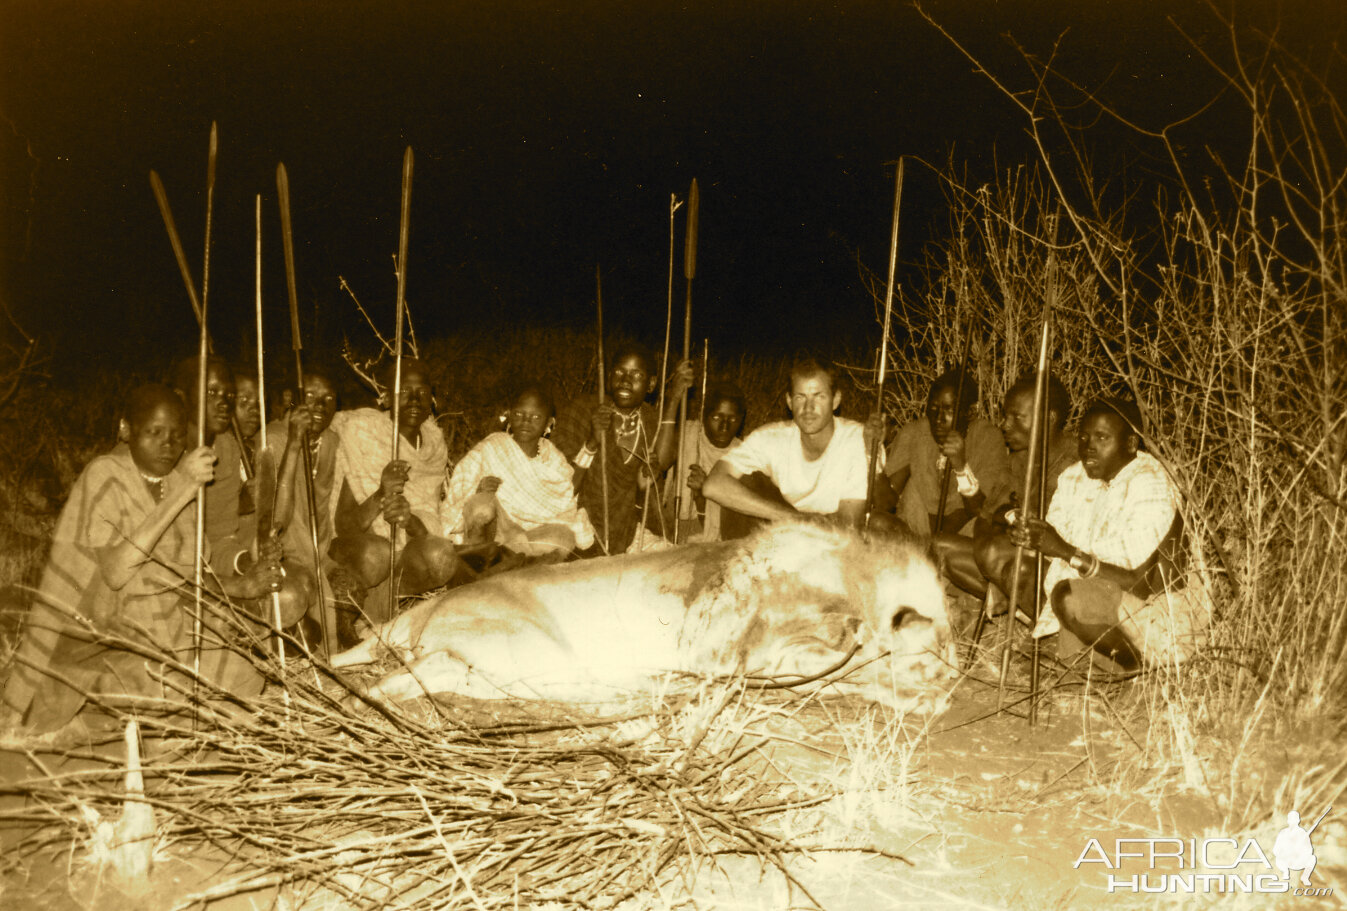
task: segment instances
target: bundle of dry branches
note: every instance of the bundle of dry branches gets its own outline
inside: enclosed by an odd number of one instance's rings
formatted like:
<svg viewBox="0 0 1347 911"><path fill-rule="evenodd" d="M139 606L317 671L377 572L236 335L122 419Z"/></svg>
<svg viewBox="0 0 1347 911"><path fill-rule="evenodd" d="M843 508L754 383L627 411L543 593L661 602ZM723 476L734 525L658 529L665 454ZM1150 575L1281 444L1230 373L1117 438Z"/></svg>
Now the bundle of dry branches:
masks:
<svg viewBox="0 0 1347 911"><path fill-rule="evenodd" d="M421 702L392 708L367 702L325 668L292 661L283 682L274 663L249 655L273 680L268 694L253 700L202 687L197 719L161 700L103 701L112 743L128 717L136 717L146 738L145 800L155 808L161 843L210 848L236 860L209 887L183 898L177 908L201 907L226 896L283 886L356 908L531 907L550 902L569 907L609 907L719 855L753 855L792 882L783 855L800 850L763 828L769 816L823 803L832 793L804 795L768 774L762 723L810 696L763 692L739 680L709 682L647 698L619 716L594 717L572 707L542 704L476 705ZM0 821L25 833L1 868L41 854L66 854L92 818L111 818L122 810L121 770L110 764L106 771L45 774L6 791L26 798L26 808L0 814ZM99 754L81 750L65 756L89 761ZM180 683L176 688L187 701L195 688Z"/></svg>

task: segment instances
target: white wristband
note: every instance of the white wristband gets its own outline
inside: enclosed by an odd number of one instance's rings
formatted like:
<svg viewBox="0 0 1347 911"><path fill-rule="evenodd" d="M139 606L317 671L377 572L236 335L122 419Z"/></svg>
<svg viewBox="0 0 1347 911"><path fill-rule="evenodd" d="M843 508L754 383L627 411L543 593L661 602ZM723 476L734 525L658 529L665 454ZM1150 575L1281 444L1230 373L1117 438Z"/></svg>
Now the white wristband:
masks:
<svg viewBox="0 0 1347 911"><path fill-rule="evenodd" d="M582 447L575 457L574 462L577 468L584 469L588 469L593 463L596 453L590 450L586 447Z"/></svg>
<svg viewBox="0 0 1347 911"><path fill-rule="evenodd" d="M980 491L980 486L978 480L971 471L971 467L966 464L963 470L954 474L956 481L958 493L964 497L971 497L976 495Z"/></svg>

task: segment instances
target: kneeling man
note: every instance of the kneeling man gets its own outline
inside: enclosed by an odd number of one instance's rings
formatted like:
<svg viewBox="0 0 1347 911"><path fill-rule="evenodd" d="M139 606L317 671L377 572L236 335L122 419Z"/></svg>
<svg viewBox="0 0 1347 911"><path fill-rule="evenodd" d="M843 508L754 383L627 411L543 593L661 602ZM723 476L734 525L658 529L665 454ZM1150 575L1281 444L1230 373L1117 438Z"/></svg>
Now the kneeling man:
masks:
<svg viewBox="0 0 1347 911"><path fill-rule="evenodd" d="M1148 453L1139 451L1141 418L1135 403L1100 398L1084 413L1078 437L1079 462L1062 472L1046 518L1017 522L1010 531L1012 542L1038 551L1050 558L1043 587L1052 611L1042 611L1033 634L1039 638L1063 630L1058 650L1065 659L1083 643L1114 662L1116 669L1131 670L1143 665L1172 664L1188 658L1196 648L1211 616L1205 586L1195 582L1184 587L1179 575L1177 495L1162 465Z"/></svg>
<svg viewBox="0 0 1347 911"><path fill-rule="evenodd" d="M453 545L444 534L441 512L448 455L444 435L432 417L432 392L428 370L416 359L403 358L399 415L399 459L391 459L392 425L390 412L393 381L391 361L379 378L385 389L379 409L365 408L336 413L332 425L339 441L335 468L338 487L333 526L336 534L329 552L334 561L355 575L367 590L388 579L391 546L399 550L394 571L399 595L415 595L447 583L460 565ZM386 598L366 598L373 621L386 620Z"/></svg>
<svg viewBox="0 0 1347 911"><path fill-rule="evenodd" d="M868 465L865 424L833 415L842 400L831 371L812 358L797 362L790 372L790 390L785 398L794 420L770 423L753 431L742 443L717 461L703 484L702 494L725 509L765 520L787 519L802 513L829 516L858 529L864 521Z"/></svg>

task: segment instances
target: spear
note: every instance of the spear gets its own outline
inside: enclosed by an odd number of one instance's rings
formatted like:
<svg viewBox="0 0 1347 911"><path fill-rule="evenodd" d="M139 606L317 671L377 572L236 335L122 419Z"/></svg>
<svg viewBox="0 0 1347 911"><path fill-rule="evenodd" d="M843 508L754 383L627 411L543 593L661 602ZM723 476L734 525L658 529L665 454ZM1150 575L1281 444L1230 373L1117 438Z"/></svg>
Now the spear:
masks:
<svg viewBox="0 0 1347 911"><path fill-rule="evenodd" d="M300 330L291 222L288 175L283 163L279 163L277 169L278 204L281 218L282 238L285 261L292 344L295 361L296 406L303 404L305 400L302 360L302 338ZM325 588L321 551L318 536L318 515L309 435L306 429L301 441L307 509L315 581L319 598L319 624L323 647L328 655L334 655L337 649L335 616L329 618L329 600L324 593Z"/></svg>
<svg viewBox="0 0 1347 911"><path fill-rule="evenodd" d="M697 179L692 178L688 200L688 212L685 227L684 271L686 286L682 358L686 361L690 356L692 313L692 288L696 270L697 239L699 211L699 193ZM679 405L679 420L677 462L675 471L676 485L674 503L674 523L673 536L675 544L679 543L681 506L683 494L683 482L686 457L684 451L686 434L687 396L685 391Z"/></svg>
<svg viewBox="0 0 1347 911"><path fill-rule="evenodd" d="M402 172L399 241L397 268L397 289L395 306L394 377L391 412L392 422L391 454L393 462L398 460L400 445L400 400L402 384L402 368L407 249L408 245L411 186L413 169L413 152L409 145L405 150ZM390 524L389 581L389 618L395 616L397 605L397 581L395 577L397 526Z"/></svg>
<svg viewBox="0 0 1347 911"><path fill-rule="evenodd" d="M605 555L609 554L610 535L609 528L610 517L607 448L607 432L599 437L599 455L603 518L603 548ZM596 262L597 355L598 361L598 394L600 406L606 398L605 377L604 342L602 295L600 266Z"/></svg>
<svg viewBox="0 0 1347 911"><path fill-rule="evenodd" d="M880 429L872 442L868 466L865 514L865 525L868 529L873 506L876 471L879 453L883 443L884 431L883 392L887 369L887 350L890 333L892 308L895 289L896 259L898 245L900 208L903 180L903 159L900 155L897 164L888 275L886 289L884 317L876 386L876 412L880 417Z"/></svg>

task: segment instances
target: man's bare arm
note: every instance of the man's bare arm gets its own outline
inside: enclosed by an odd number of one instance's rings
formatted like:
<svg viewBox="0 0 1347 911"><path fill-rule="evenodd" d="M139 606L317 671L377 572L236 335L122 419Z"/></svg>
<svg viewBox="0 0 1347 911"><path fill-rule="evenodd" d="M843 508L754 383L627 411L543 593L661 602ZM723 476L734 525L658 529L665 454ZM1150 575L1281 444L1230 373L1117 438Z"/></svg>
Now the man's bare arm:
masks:
<svg viewBox="0 0 1347 911"><path fill-rule="evenodd" d="M703 495L721 506L749 516L770 520L790 518L797 515L797 511L787 505L769 500L749 489L722 459L714 465L703 486Z"/></svg>

